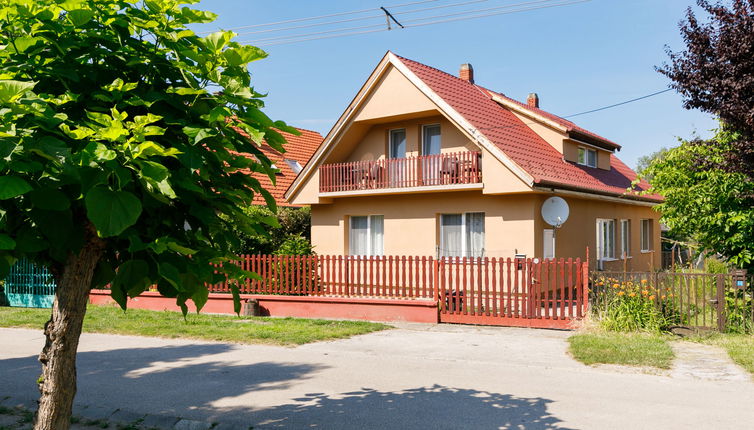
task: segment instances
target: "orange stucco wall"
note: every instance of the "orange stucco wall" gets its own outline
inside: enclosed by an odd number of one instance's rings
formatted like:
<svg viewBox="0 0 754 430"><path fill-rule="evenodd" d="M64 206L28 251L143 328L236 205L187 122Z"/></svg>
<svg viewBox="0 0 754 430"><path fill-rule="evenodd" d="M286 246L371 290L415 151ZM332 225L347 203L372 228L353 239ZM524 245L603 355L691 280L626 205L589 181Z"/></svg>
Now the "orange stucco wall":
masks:
<svg viewBox="0 0 754 430"><path fill-rule="evenodd" d="M332 204L312 206L312 241L318 254L347 254L348 216L361 215L384 215L384 255L408 255L435 256L439 242L439 215L444 213L485 212L485 248L488 256L512 257L516 252L533 255L534 217L534 203L537 196L533 194L516 196L485 196L480 191L436 192L424 194L371 196L334 199Z"/></svg>
<svg viewBox="0 0 754 430"><path fill-rule="evenodd" d="M570 214L568 220L556 233L555 257L584 257L587 246L590 251L590 267L596 268L597 219L615 219L615 256L621 258L621 246L620 219L630 220L631 227L630 238L630 257L625 260L626 270L649 270L653 268L659 268L661 259L660 248L659 214L650 207L602 200L577 198L561 195L569 204ZM654 226L652 249L657 252L644 253L640 251L640 219L652 219ZM535 245L537 256L542 255L544 246L544 229L552 228L544 222L538 209L535 230L536 234ZM625 262L619 259L615 261L604 261L604 270L622 270ZM540 195L536 203L538 208L551 195Z"/></svg>
<svg viewBox="0 0 754 430"><path fill-rule="evenodd" d="M491 257L513 257L517 252L541 259L544 251L544 229L550 228L541 218L540 207L549 194L534 193L510 195L485 195L479 191L437 192L424 194L392 195L335 198L331 204L312 206L312 241L318 254L348 254L348 216L384 215L384 231L383 246L385 255L418 255L435 256L439 245L439 215L443 213L485 212L485 254ZM599 218L616 219L615 254L620 258L620 219L631 219L631 256L625 262L627 270L647 270L660 265L660 252L644 253L640 252L640 219L652 219L655 227L653 249L660 250L659 214L649 207L617 202L563 196L570 205L570 218L557 232L555 256L559 258L584 258L588 246L593 268L596 254L596 222ZM623 268L624 260L604 262L606 270Z"/></svg>
<svg viewBox="0 0 754 430"><path fill-rule="evenodd" d="M387 150L389 130L398 129L406 129L406 156L421 156L422 126L427 125L439 124L441 128L441 153L457 152L469 150L478 150L475 145L444 117L437 115L423 117L373 125L354 149L343 161L347 162L355 161L385 159Z"/></svg>

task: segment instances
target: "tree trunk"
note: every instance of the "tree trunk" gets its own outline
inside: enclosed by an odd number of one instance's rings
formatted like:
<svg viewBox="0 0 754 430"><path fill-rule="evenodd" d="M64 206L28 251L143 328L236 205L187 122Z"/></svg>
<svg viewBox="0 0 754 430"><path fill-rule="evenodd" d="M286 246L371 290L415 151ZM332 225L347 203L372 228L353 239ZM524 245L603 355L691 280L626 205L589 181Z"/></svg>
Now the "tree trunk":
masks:
<svg viewBox="0 0 754 430"><path fill-rule="evenodd" d="M41 395L34 426L34 430L65 430L69 428L73 402L76 391L76 355L94 270L104 250L104 241L98 238L90 225L85 244L79 252L69 256L58 282L51 318L45 325L44 331L46 342L38 359L42 364L42 374L39 384Z"/></svg>

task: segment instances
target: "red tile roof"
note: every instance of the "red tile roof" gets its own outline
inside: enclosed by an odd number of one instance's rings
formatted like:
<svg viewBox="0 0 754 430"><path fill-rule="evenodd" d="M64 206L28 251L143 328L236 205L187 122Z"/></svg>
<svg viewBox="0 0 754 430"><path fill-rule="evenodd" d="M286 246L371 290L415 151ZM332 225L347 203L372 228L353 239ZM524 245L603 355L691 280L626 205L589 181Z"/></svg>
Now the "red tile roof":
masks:
<svg viewBox="0 0 754 430"><path fill-rule="evenodd" d="M267 144L263 144L260 149L275 165L281 171L276 176L276 182L274 186L268 176L261 173L251 173L255 178L260 181L261 185L272 194L279 206L293 206L284 199L284 194L297 175L285 160L297 161L303 169L324 139L318 132L297 128L301 134L297 136L286 132L280 132L287 142L284 146L286 152L282 154ZM256 194L252 203L262 205L266 204L262 195ZM246 134L240 131L241 134Z"/></svg>
<svg viewBox="0 0 754 430"><path fill-rule="evenodd" d="M636 177L636 173L615 156L611 154L611 170L606 170L583 166L564 160L563 155L543 139L508 109L493 100L488 90L450 74L414 61L397 56L411 71L491 142L499 147L509 158L533 177L535 185L621 196L642 200L661 201L662 197L655 195L637 195L626 191ZM515 102L566 127L609 142L595 134L587 131L566 120L538 109ZM648 189L648 184L644 180L633 188L639 192Z"/></svg>

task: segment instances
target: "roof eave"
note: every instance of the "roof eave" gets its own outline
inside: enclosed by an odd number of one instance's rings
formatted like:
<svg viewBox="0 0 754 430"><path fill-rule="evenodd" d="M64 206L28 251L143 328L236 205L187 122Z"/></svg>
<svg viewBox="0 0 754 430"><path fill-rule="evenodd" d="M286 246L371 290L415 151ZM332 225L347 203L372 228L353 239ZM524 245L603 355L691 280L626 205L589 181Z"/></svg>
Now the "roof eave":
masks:
<svg viewBox="0 0 754 430"><path fill-rule="evenodd" d="M661 203L665 200L635 194L623 193L618 193L593 189L591 188L574 186L546 180L539 180L535 183L534 188L543 191L563 191L588 195L584 197L589 197L589 195L598 196L602 196L623 201L639 202L652 205L653 206Z"/></svg>

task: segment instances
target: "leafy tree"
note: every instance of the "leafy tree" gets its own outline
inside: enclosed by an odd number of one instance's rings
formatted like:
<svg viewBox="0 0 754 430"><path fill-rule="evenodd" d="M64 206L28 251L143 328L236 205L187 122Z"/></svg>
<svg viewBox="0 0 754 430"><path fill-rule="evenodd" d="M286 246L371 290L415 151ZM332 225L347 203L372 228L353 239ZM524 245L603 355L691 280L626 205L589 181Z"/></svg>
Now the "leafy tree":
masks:
<svg viewBox="0 0 754 430"><path fill-rule="evenodd" d="M189 24L213 22L215 14L182 6L197 0L23 0L0 0L0 280L18 258L27 258L50 269L58 285L51 317L44 329L46 341L40 357L42 369L39 385L41 395L35 429L67 429L76 388L75 356L90 288L110 284L113 298L125 309L128 297L135 297L154 283L162 295L174 298L186 313L186 302L191 299L199 310L209 297L205 285L223 277L206 263L232 260L231 249L239 244L231 225L251 234L274 221L238 209L251 204L254 193L261 193L274 211L275 201L255 179L238 171L246 168L275 177L270 162L258 148L262 141L283 152L284 139L276 130L297 133L282 122L273 122L262 113L260 95L251 88L247 64L267 56L261 49L232 42L233 33L220 31L201 38L185 27ZM234 279L246 276L235 265L225 264L223 270ZM234 152L255 154L256 158L239 156Z"/></svg>
<svg viewBox="0 0 754 430"><path fill-rule="evenodd" d="M684 98L684 106L689 109L696 108L713 114L720 119L731 129L737 132L736 140L725 144L733 149L717 160L720 165L730 171L742 173L754 179L754 0L733 0L728 7L719 2L713 4L705 0L698 0L698 4L710 17L709 22L701 23L689 7L680 28L687 50L675 53L667 49L671 61L658 70L672 80L672 85Z"/></svg>
<svg viewBox="0 0 754 430"><path fill-rule="evenodd" d="M311 253L310 235L311 223L311 212L309 207L298 208L286 207L278 208L277 213L264 206L253 205L244 209L248 216L262 216L271 221L277 221L275 226L267 225L262 229L251 234L245 232L240 229L236 229L236 233L239 239L239 246L234 249L238 254L260 254L264 255L275 254L285 254L279 250L286 242L294 241L298 244L294 255L303 255ZM301 241L310 244L305 247ZM291 243L284 249L290 249ZM309 252L303 252L306 248Z"/></svg>
<svg viewBox="0 0 754 430"><path fill-rule="evenodd" d="M734 149L741 136L721 128L712 140L715 144L697 140L684 142L678 147L668 150L663 157L654 160L644 172L645 176L651 177L651 191L661 194L666 198L657 208L662 214L662 220L670 229L671 233L680 237L689 238L704 250L719 253L735 266L754 268L754 197L754 181L742 173L725 171L714 166L724 161ZM704 159L707 163L700 166L699 161Z"/></svg>
<svg viewBox="0 0 754 430"><path fill-rule="evenodd" d="M643 174L653 161L660 159L668 152L668 148L663 147L658 150L648 155L641 156L637 161L636 171L639 175ZM646 180L651 180L651 177L645 176Z"/></svg>

